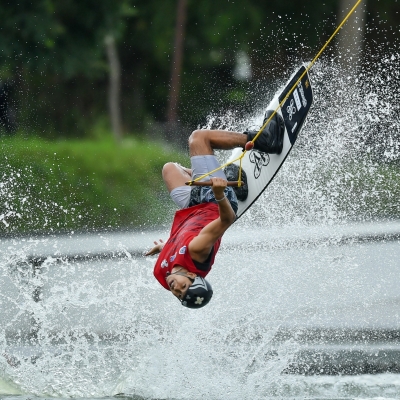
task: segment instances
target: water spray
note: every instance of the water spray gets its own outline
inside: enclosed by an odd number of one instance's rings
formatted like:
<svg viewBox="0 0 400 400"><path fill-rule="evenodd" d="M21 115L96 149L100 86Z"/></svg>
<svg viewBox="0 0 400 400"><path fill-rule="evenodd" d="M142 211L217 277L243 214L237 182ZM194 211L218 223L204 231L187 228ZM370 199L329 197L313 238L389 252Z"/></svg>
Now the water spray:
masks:
<svg viewBox="0 0 400 400"><path fill-rule="evenodd" d="M359 5L362 0L357 0L357 1L352 8L337 27L333 33L313 59L308 65L300 76L276 108L263 124L253 139L249 142L247 142L245 148L240 156L201 176L197 178L186 183L186 185L199 185L199 181L217 171L235 162L240 160L238 183L236 181L234 186L241 186L242 166L242 160L247 151L251 150L254 146L254 143L265 128L276 114L278 110L286 101L292 93L302 79L308 72L312 67L339 31L347 21ZM205 184L212 185L212 182L202 182Z"/></svg>

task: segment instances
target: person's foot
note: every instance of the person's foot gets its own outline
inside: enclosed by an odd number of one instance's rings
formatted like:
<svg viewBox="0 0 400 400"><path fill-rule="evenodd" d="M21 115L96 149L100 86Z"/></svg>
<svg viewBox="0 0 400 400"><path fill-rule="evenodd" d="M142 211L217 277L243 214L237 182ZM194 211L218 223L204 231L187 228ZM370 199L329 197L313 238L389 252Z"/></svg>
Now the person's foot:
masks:
<svg viewBox="0 0 400 400"><path fill-rule="evenodd" d="M241 180L244 184L242 186L238 187L233 187L234 193L235 191L236 196L239 201L244 201L247 199L248 195L247 177L245 172L243 168L242 167L241 176ZM229 164L229 165L225 167L224 172L228 181L238 181L239 179L239 167L235 164Z"/></svg>
<svg viewBox="0 0 400 400"><path fill-rule="evenodd" d="M276 112L274 116L270 121L261 133L254 143L254 148L258 150L266 153L275 154L280 154L282 150L283 146L283 141L285 128L283 118ZM252 141L256 135L257 135L258 131L248 131L244 133L247 134L247 140ZM263 125L269 118L273 112L273 110L267 110L264 118Z"/></svg>

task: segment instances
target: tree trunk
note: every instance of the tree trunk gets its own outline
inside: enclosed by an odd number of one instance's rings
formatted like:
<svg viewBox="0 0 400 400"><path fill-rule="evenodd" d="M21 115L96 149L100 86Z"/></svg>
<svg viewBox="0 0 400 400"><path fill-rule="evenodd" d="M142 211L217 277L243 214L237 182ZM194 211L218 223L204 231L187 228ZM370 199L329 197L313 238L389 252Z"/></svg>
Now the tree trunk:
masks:
<svg viewBox="0 0 400 400"><path fill-rule="evenodd" d="M182 67L183 55L184 32L185 28L186 16L187 0L178 0L176 25L175 32L174 49L172 66L171 77L171 82L167 114L167 119L168 123L176 123L178 118L177 110L179 97L180 85L180 79Z"/></svg>
<svg viewBox="0 0 400 400"><path fill-rule="evenodd" d="M360 66L363 48L363 43L366 19L366 6L367 0L362 0L361 2L339 32L338 37L338 54L341 66L344 72L357 71ZM339 0L338 24L341 23L344 18L355 4L356 0Z"/></svg>
<svg viewBox="0 0 400 400"><path fill-rule="evenodd" d="M117 142L120 142L122 138L122 125L121 121L120 98L120 83L121 71L114 37L108 34L105 38L106 51L109 64L110 75L108 99L111 124L114 137Z"/></svg>

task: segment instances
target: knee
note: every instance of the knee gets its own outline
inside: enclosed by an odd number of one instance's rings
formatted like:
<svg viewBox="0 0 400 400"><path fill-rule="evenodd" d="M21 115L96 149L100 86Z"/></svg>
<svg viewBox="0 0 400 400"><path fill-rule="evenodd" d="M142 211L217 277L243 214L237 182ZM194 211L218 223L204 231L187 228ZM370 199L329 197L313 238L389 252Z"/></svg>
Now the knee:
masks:
<svg viewBox="0 0 400 400"><path fill-rule="evenodd" d="M196 130L192 132L189 138L189 148L190 148L199 144L201 144L205 143L209 141L209 130Z"/></svg>
<svg viewBox="0 0 400 400"><path fill-rule="evenodd" d="M165 180L167 176L171 174L172 171L176 170L176 164L173 162L169 162L165 164L162 169L162 176L164 180Z"/></svg>

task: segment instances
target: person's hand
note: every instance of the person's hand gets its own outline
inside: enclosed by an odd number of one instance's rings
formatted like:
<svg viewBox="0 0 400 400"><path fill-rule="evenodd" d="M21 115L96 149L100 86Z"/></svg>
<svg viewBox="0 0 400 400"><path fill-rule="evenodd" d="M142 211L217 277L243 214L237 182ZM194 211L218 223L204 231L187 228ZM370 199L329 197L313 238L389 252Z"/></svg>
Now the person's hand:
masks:
<svg viewBox="0 0 400 400"><path fill-rule="evenodd" d="M227 181L224 179L215 177L211 179L213 183L212 187L211 187L216 199L219 200L224 197L224 191L227 186Z"/></svg>
<svg viewBox="0 0 400 400"><path fill-rule="evenodd" d="M143 255L148 256L154 255L160 253L163 248L165 244L162 239L159 239L159 243L156 241L154 241L155 246L150 250L146 253Z"/></svg>

